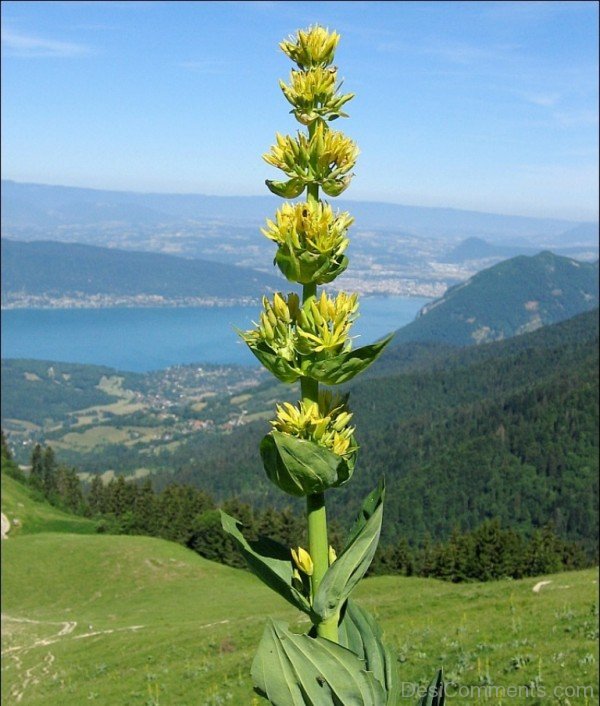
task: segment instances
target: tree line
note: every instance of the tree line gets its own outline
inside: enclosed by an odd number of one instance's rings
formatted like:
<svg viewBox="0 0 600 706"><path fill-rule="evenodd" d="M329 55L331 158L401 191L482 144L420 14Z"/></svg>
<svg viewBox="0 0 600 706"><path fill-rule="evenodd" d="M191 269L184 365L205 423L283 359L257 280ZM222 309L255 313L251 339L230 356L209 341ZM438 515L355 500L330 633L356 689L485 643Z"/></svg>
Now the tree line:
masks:
<svg viewBox="0 0 600 706"><path fill-rule="evenodd" d="M20 482L29 486L37 496L66 511L96 520L96 532L116 534L147 535L180 543L206 558L234 567L241 567L245 564L231 538L222 531L219 508L241 519L245 535L250 539L266 534L290 548L306 543L305 524L293 508L254 507L235 497L217 505L212 495L193 486L173 483L156 492L150 479L127 480L121 475L105 483L96 475L85 488L75 469L59 464L51 446L37 445L32 452L30 472L26 476L13 461L5 435L2 431L2 470ZM559 538L551 523L539 528L528 535L503 526L498 518L493 518L468 531L454 529L447 541L433 541L428 534L420 544L411 544L405 536L383 545L378 550L370 570L370 575L393 574L436 578L456 582L472 580L485 581L507 577L520 578L585 567L591 563L579 544ZM331 542L338 553L343 548L343 535L339 526L332 525Z"/></svg>

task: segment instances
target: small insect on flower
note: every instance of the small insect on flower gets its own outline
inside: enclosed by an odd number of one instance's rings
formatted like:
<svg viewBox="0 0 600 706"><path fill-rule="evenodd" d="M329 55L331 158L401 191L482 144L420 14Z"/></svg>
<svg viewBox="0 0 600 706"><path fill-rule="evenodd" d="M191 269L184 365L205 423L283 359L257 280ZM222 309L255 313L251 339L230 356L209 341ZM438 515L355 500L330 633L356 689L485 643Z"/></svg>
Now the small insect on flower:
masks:
<svg viewBox="0 0 600 706"><path fill-rule="evenodd" d="M276 213L274 221L268 219L266 225L261 231L266 237L283 246L294 250L298 257L304 252L338 257L342 255L349 243L346 232L355 220L346 212L334 214L332 207L328 204L320 202L313 202L301 203L284 203Z"/></svg>

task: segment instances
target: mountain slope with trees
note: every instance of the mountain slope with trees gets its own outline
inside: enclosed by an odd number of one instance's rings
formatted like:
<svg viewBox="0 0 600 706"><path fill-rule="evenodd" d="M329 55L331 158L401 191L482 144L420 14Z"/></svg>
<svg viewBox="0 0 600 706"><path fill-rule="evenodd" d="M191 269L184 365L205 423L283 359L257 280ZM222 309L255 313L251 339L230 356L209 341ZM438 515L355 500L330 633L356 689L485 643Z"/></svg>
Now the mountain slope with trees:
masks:
<svg viewBox="0 0 600 706"><path fill-rule="evenodd" d="M467 281L449 288L444 296L426 305L415 320L397 332L394 341L395 345L412 341L431 341L453 345L464 346L505 339L569 318L598 306L598 260L594 263L581 262L545 251L534 256L517 256L478 273Z"/></svg>
<svg viewBox="0 0 600 706"><path fill-rule="evenodd" d="M360 434L361 450L352 488L339 494L338 509L347 521L375 480L385 474L390 493L383 527L386 541L401 535L419 543L427 534L435 538L448 537L453 527L470 528L495 515L526 532L551 520L562 537L586 541L588 550L594 553L597 541L598 497L598 314L594 311L563 323L543 329L511 341L493 344L486 350L466 350L463 364L457 351L450 354L451 365L445 366L439 361L429 369L373 378L350 386L350 402ZM220 436L210 435L190 440L162 461L175 471L159 478L162 484L174 479L199 485L222 497L235 495L256 504L276 501L254 448L269 426L260 421L233 430L225 445Z"/></svg>
<svg viewBox="0 0 600 706"><path fill-rule="evenodd" d="M16 296L30 295L56 297L81 295L152 296L172 300L191 298L223 298L228 299L255 298L266 291L281 288L281 279L249 268L155 253L130 251L79 244L69 244L50 241L20 242L2 239L2 296L6 304Z"/></svg>

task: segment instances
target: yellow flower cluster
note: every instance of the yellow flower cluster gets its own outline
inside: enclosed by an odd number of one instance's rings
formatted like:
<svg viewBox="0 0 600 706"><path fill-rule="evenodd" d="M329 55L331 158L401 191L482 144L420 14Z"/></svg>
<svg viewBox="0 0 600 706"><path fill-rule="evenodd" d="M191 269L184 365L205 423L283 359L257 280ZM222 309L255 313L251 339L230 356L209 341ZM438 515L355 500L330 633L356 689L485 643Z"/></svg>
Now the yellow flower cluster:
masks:
<svg viewBox="0 0 600 706"><path fill-rule="evenodd" d="M266 228L260 229L264 235L281 246L285 246L299 254L306 251L335 258L340 257L346 249L349 243L346 232L355 220L347 212L335 214L329 204L317 202L291 204L286 202L276 213L275 221L268 219Z"/></svg>
<svg viewBox="0 0 600 706"><path fill-rule="evenodd" d="M263 301L263 310L256 328L243 332L242 337L251 348L264 343L278 356L289 362L300 371L301 362L297 357L315 355L318 359L334 356L351 348L350 328L357 315L358 307L358 295L340 292L335 298L331 298L323 291L319 299L311 299L301 307L297 293L290 293L285 297L279 293L275 294L272 303L264 296Z"/></svg>
<svg viewBox="0 0 600 706"><path fill-rule="evenodd" d="M351 348L351 341L349 334L351 326L357 315L358 307L358 295L354 293L349 295L341 291L333 300L323 291L319 299L312 299L298 312L298 349L300 353L306 354L326 352L335 355Z"/></svg>
<svg viewBox="0 0 600 706"><path fill-rule="evenodd" d="M355 449L352 438L354 427L350 427L349 423L352 417L352 413L348 411L343 398L321 391L319 397L319 403L302 401L296 406L286 402L276 407L276 419L270 422L275 430L300 438L316 442L340 456L350 455Z"/></svg>
<svg viewBox="0 0 600 706"><path fill-rule="evenodd" d="M296 355L296 321L298 316L300 304L298 295L294 293L288 294L287 298L279 293L275 293L272 304L267 297L263 297L263 310L260 315L260 319L256 329L247 331L242 334L245 341L251 346L262 342L267 344L275 354L290 362L295 361Z"/></svg>
<svg viewBox="0 0 600 706"><path fill-rule="evenodd" d="M333 60L335 51L341 36L335 32L330 32L326 29L319 26L313 26L305 30L298 31L296 37L291 36L286 40L282 41L279 45L283 52L302 69L318 66L327 67Z"/></svg>
<svg viewBox="0 0 600 706"><path fill-rule="evenodd" d="M282 170L289 177L305 183L319 183L327 195L338 196L350 184L350 170L354 167L359 151L355 143L341 132L330 130L323 123L318 122L311 138L300 132L297 137L276 135L276 144L271 147L271 151L262 156L266 162Z"/></svg>
<svg viewBox="0 0 600 706"><path fill-rule="evenodd" d="M336 85L337 71L334 67L324 68L319 66L305 71L292 71L289 86L280 80L279 84L286 98L293 107L293 113L299 122L305 125L309 125L319 118L331 120L341 117L347 117L347 114L342 111L342 107L355 96L351 93L342 95L335 95L342 85Z"/></svg>

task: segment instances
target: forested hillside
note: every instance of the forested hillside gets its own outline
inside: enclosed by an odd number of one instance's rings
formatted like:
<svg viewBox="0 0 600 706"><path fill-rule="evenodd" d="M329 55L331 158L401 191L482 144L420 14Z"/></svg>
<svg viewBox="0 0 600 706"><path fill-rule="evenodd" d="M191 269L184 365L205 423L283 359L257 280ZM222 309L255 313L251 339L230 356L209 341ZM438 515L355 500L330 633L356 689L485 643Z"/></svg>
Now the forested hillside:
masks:
<svg viewBox="0 0 600 706"><path fill-rule="evenodd" d="M346 520L357 509L359 500L380 476L385 475L389 489L384 530L386 541L402 535L416 542L428 534L435 538L446 537L455 525L469 528L494 515L526 531L551 519L562 537L585 540L589 548L596 545L598 510L598 312L594 312L516 339L472 351L444 353L432 357L429 369L368 379L349 388L361 447L353 484L331 501ZM226 445L219 436L197 437L178 449L168 461L177 470L161 477L162 484L171 479L198 484L221 497L237 495L254 503L277 502L262 468L256 445L269 427L262 421L233 430Z"/></svg>
<svg viewBox="0 0 600 706"><path fill-rule="evenodd" d="M257 298L268 289L281 288L281 282L277 277L246 268L218 263L147 252L137 252L73 243L69 244L49 241L17 242L2 238L2 295L6 305L13 296L35 295L58 296L91 295L135 296L142 295L160 297L167 299L198 298Z"/></svg>
<svg viewBox="0 0 600 706"><path fill-rule="evenodd" d="M411 341L431 341L463 346L504 339L534 330L543 326L561 321L598 306L598 262L589 263L558 256L550 252L543 252L532 257L518 256L500 263L478 273L467 281L449 288L444 296L425 306L417 319L397 332L394 341L396 345Z"/></svg>
<svg viewBox="0 0 600 706"><path fill-rule="evenodd" d="M434 541L447 539L454 527L471 530L493 516L528 533L550 521L563 539L583 540L592 556L597 543L598 473L598 310L559 323L504 341L461 349L443 344L412 343L391 347L362 379L348 388L362 447L353 482L333 499L335 514L345 523L355 514L359 501L383 474L389 487L383 541L388 544L403 536L417 544L429 534ZM42 421L46 407L64 427L45 426L45 443L52 445L62 462L94 474L112 469L121 475L151 469L154 487L159 491L171 482L190 483L214 495L217 502L236 497L262 508L282 502L264 474L257 447L276 405L292 388L257 379L244 381L241 370L182 368L154 376L118 375L111 369L11 360L2 366L7 393L4 417L8 417L9 401L27 386ZM30 403L22 412L32 418Z"/></svg>

